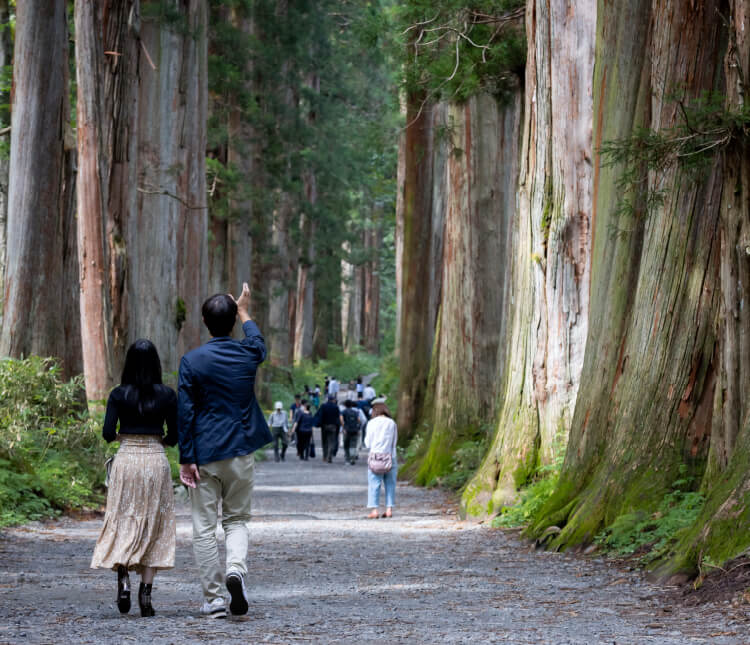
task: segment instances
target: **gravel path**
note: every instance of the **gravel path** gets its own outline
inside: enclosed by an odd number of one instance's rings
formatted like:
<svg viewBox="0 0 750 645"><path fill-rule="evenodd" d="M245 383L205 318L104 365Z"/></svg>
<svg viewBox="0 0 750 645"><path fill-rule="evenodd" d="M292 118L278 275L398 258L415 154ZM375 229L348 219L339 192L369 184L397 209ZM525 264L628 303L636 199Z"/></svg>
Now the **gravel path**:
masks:
<svg viewBox="0 0 750 645"><path fill-rule="evenodd" d="M177 568L157 576L154 592L155 619L140 619L136 601L130 615L122 617L114 606L114 573L87 568L101 520L66 520L14 529L0 534L0 643L289 643L351 643L390 642L431 643L530 643L621 644L750 643L749 614L724 605L689 608L666 605L664 589L645 582L637 572L625 572L606 562L531 550L511 534L459 521L448 499L440 492L399 485L395 518L365 521L366 467L361 458L355 467L344 465L340 453L338 463L300 462L294 457L285 463L258 463L249 559L251 607L247 617L215 620L199 617L200 591L192 556L190 519L183 505L179 510Z"/></svg>

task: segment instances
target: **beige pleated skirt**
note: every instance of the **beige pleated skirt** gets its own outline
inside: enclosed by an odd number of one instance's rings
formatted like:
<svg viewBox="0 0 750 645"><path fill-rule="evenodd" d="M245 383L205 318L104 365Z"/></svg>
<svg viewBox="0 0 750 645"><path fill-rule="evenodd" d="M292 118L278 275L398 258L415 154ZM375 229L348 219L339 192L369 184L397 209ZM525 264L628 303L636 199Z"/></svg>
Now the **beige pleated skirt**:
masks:
<svg viewBox="0 0 750 645"><path fill-rule="evenodd" d="M93 553L91 567L114 569L121 565L140 573L143 567L165 569L174 567L176 530L174 497L169 464L160 437L147 435L122 435L121 444L112 464L104 523Z"/></svg>

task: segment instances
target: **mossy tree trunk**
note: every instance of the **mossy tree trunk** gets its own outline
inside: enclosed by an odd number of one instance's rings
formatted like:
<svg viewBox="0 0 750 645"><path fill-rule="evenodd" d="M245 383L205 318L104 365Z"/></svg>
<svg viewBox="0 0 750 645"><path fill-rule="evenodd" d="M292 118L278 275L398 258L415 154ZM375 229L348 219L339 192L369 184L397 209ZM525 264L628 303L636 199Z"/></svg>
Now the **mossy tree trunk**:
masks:
<svg viewBox="0 0 750 645"><path fill-rule="evenodd" d="M501 340L497 382L500 393L496 432L488 455L463 494L463 509L474 516L493 512L514 499L518 490L541 464L550 463L564 448L578 390L588 326L589 277L591 244L592 112L591 81L594 63L595 11L594 0L576 3L528 1L526 11L527 56L521 157L516 210L508 214L513 237L503 256L511 269L506 327L497 326ZM514 184L509 177L502 178L511 191Z"/></svg>
<svg viewBox="0 0 750 645"><path fill-rule="evenodd" d="M689 182L677 166L657 175L644 173L639 187L664 190L664 201L647 211L644 194L623 196L617 182L623 168L608 166L595 159L590 321L583 370L566 457L557 490L530 531L537 536L552 524L562 528L552 545L561 548L586 542L623 512L655 509L678 476L679 465L688 462L700 473L708 450L715 379L715 330L719 301L719 212L722 184L716 163L704 177ZM641 0L619 5L599 1L594 89L594 149L604 141L629 137L639 125L658 130L671 127L681 118L678 105L669 98L676 86L686 100L713 88L721 64L722 18L718 1L693 5L677 2L654 4ZM620 209L624 197L632 197L633 209Z"/></svg>
<svg viewBox="0 0 750 645"><path fill-rule="evenodd" d="M720 219L720 246L721 304L718 345L716 355L719 365L714 403L709 460L703 482L703 490L708 498L702 513L683 537L672 559L664 565L664 573L679 571L694 573L705 558L721 563L744 552L750 545L750 537L747 528L750 523L750 377L750 316L746 304L750 299L750 147L745 139L733 144L723 158L724 173ZM747 3L742 0L732 0L729 4L729 23L728 44L724 67L726 82L726 109L735 112L747 107L748 95L747 74L750 69L750 13Z"/></svg>
<svg viewBox="0 0 750 645"><path fill-rule="evenodd" d="M429 484L450 471L455 450L463 440L482 439L486 432L486 420L492 418L496 399L497 362L508 303L510 228L515 207L515 189L518 171L521 105L520 91L507 107L500 106L495 99L485 95L473 98L464 106L449 106L443 112L449 135L436 144L434 155L444 159L434 165L442 170L432 178L444 192L435 202L445 203L440 314L432 356L430 376L423 416L430 430L425 456L417 462L416 483Z"/></svg>

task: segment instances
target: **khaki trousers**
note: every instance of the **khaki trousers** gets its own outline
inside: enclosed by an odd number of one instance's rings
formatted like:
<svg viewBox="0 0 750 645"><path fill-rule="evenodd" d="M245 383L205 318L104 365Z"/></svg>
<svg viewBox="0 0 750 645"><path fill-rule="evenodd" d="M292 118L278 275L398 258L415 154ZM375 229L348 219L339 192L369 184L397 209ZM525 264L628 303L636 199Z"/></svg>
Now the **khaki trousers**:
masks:
<svg viewBox="0 0 750 645"><path fill-rule="evenodd" d="M210 463L200 466L200 479L195 489L190 489L193 530L193 550L199 570L204 597L207 602L224 596L226 573L237 570L245 579L247 574L246 560L249 537L246 524L250 519L254 472L254 455L250 454ZM218 521L219 499L222 503L222 526L225 532L226 558L225 569L220 566L216 533Z"/></svg>

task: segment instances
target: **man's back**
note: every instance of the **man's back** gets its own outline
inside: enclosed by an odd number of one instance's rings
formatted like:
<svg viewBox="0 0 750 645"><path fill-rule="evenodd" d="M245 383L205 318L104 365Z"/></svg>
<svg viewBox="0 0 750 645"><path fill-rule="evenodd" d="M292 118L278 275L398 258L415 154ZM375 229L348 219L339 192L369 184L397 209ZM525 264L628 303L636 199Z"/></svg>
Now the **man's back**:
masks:
<svg viewBox="0 0 750 645"><path fill-rule="evenodd" d="M265 419L255 397L254 388L257 367L266 357L265 341L253 320L243 323L244 340L237 341L228 336L217 337L184 355L180 366L178 399L180 426L181 463L202 464L248 454L272 441Z"/></svg>

